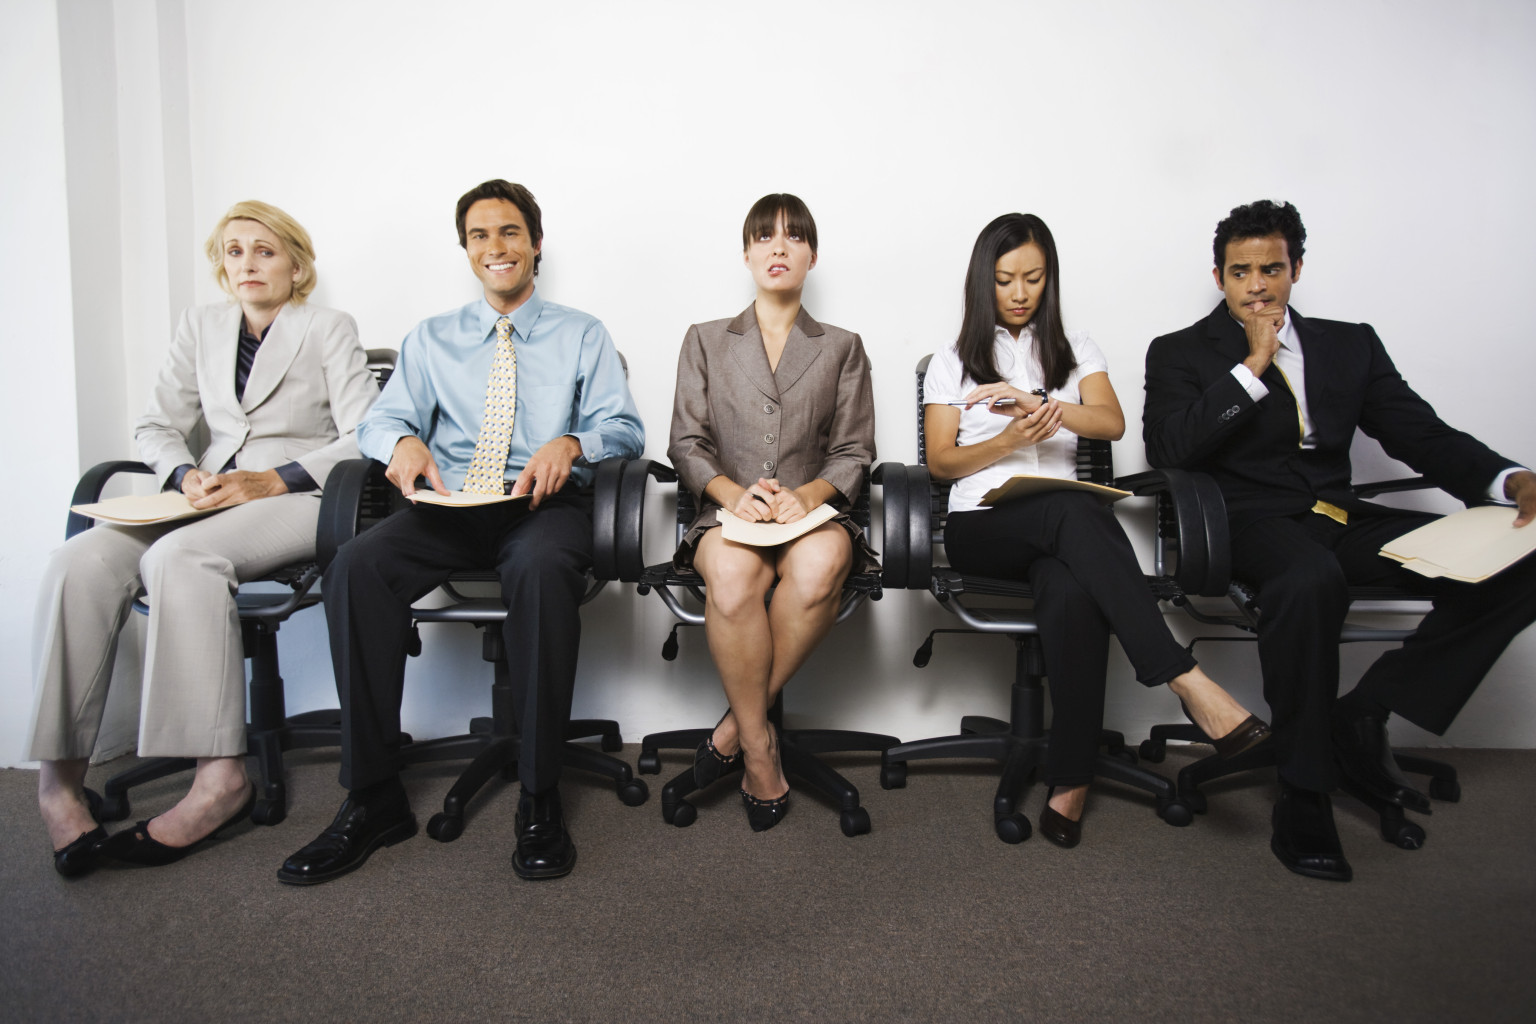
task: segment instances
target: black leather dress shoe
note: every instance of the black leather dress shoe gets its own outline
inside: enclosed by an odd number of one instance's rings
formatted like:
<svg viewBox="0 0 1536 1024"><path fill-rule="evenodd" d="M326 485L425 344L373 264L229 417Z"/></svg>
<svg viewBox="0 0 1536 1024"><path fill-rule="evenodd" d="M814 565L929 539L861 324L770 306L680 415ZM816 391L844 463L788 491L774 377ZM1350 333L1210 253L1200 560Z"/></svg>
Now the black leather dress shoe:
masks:
<svg viewBox="0 0 1536 1024"><path fill-rule="evenodd" d="M1350 714L1335 710L1332 721L1332 735L1336 765L1349 781L1366 792L1396 806L1428 814L1432 809L1428 796L1409 783L1398 768L1389 743L1385 719L1369 714Z"/></svg>
<svg viewBox="0 0 1536 1024"><path fill-rule="evenodd" d="M377 848L396 844L414 836L418 829L416 818L411 812L403 787L397 786L364 800L349 794L332 823L316 839L288 858L277 872L278 880L287 884L300 885L318 884L337 878L360 867Z"/></svg>
<svg viewBox="0 0 1536 1024"><path fill-rule="evenodd" d="M1327 794L1303 790L1282 783L1281 793L1274 806L1272 817L1273 832L1271 846L1273 853L1291 871L1311 878L1347 882L1352 879L1352 870L1344 856L1333 818L1330 799Z"/></svg>
<svg viewBox="0 0 1536 1024"><path fill-rule="evenodd" d="M553 788L536 795L525 789L521 791L515 820L516 848L512 858L513 871L521 878L529 880L554 879L570 874L578 855L566 829L558 790Z"/></svg>

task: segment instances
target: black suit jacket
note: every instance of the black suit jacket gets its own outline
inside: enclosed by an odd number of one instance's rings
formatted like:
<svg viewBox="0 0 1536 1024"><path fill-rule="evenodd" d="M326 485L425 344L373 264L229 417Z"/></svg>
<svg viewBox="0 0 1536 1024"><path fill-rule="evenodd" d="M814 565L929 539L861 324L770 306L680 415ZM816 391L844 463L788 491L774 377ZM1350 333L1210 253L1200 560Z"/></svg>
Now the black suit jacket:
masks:
<svg viewBox="0 0 1536 1024"><path fill-rule="evenodd" d="M1350 446L1356 427L1381 443L1385 451L1465 502L1478 501L1501 470L1515 465L1469 435L1446 425L1400 376L1370 325L1304 318L1290 309L1303 352L1309 410L1318 441L1314 449L1301 449L1297 405L1278 368L1272 364L1260 378L1270 393L1255 404L1230 371L1249 354L1245 332L1221 303L1207 317L1184 330L1154 339L1147 353L1143 438L1152 466L1185 468L1211 473L1223 492L1233 533L1259 519L1306 512L1319 498L1352 512L1393 514L1394 510L1357 499L1351 489Z"/></svg>

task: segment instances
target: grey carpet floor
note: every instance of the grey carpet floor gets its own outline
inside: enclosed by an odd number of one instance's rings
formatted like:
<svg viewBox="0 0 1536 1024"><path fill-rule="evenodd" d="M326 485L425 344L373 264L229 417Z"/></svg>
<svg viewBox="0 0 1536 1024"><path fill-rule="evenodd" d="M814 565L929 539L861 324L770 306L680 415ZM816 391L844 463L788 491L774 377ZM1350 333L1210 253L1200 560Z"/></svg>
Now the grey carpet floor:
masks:
<svg viewBox="0 0 1536 1024"><path fill-rule="evenodd" d="M523 884L509 870L515 790L496 784L473 805L465 836L448 845L421 836L375 855L363 869L332 884L302 889L277 884L274 869L329 821L340 799L332 751L290 754L291 816L277 827L246 826L183 863L159 870L103 870L71 884L53 874L35 804L35 773L0 771L0 1021L1093 1021L1483 1021L1536 1019L1536 751L1440 751L1462 774L1464 801L1436 804L1425 848L1409 853L1379 840L1374 816L1342 797L1337 818L1357 879L1347 886L1304 879L1284 871L1267 850L1273 781L1258 774L1211 787L1211 811L1183 830L1161 823L1143 795L1104 784L1090 799L1082 847L1062 851L1037 837L1013 847L994 838L988 809L995 776L977 766L914 762L906 790L882 792L873 759L843 761L874 819L872 834L845 839L831 808L801 795L780 827L754 836L727 786L705 795L694 826L679 830L660 820L658 780L645 806L625 808L607 786L572 775L561 788L580 855L575 874L558 882ZM406 782L423 825L457 770L448 764L410 772ZM136 819L174 803L185 781L171 778L137 791ZM1163 768L1171 776L1189 755L1174 751ZM1025 807L1033 819L1043 795L1034 788ZM686 764L670 756L663 779Z"/></svg>

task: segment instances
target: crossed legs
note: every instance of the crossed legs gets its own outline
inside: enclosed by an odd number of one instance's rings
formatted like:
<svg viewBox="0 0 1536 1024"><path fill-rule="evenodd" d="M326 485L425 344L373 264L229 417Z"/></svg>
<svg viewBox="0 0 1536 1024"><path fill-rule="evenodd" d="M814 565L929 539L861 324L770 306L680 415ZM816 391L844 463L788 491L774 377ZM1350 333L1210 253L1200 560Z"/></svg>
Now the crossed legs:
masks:
<svg viewBox="0 0 1536 1024"><path fill-rule="evenodd" d="M774 699L835 622L844 582L852 566L852 543L845 528L831 522L778 548L757 548L725 541L717 529L703 535L694 556L694 565L706 582L705 634L731 709L716 730L713 743L723 755L742 750L745 764L744 790L754 797L768 801L784 795L788 790L766 714Z"/></svg>

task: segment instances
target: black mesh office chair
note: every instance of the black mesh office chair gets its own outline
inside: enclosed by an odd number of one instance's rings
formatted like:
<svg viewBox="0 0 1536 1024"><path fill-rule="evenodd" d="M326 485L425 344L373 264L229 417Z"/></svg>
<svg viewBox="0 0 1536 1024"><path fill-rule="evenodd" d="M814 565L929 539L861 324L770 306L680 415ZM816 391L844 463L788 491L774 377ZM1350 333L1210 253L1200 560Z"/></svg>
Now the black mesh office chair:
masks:
<svg viewBox="0 0 1536 1024"><path fill-rule="evenodd" d="M446 843L462 835L467 804L494 777L516 779L520 741L501 627L508 613L497 592L490 596L473 596L465 591L478 585L500 586L496 572L489 570L455 573L442 589L453 601L444 607L413 607L411 655L421 653L419 626L424 623L464 623L481 630L482 658L493 665L491 716L472 718L467 734L415 741L406 735L399 752L400 767L429 762L471 759L444 799L443 810L428 820L427 835ZM328 565L339 546L408 502L383 477L385 466L371 460L353 460L339 464L327 486L327 499L333 502L322 514L319 554L322 565ZM604 751L618 751L623 744L618 724L608 720L572 720L566 730L563 764L611 779L622 802L636 807L648 799L648 789L626 763L573 741L598 736ZM611 459L597 464L594 485L594 566L583 602L590 601L612 577L612 521L618 502L616 492L627 460Z"/></svg>
<svg viewBox="0 0 1536 1024"><path fill-rule="evenodd" d="M919 465L882 465L884 583L886 587L929 590L944 609L962 621L964 628L932 631L918 649L913 662L919 669L929 664L935 633L993 634L1010 638L1016 650L1009 721L980 716L963 716L959 734L904 743L884 751L880 782L885 789L905 787L909 759L992 757L1003 764L993 804L994 827L999 838L1008 843L1022 843L1033 832L1028 818L1016 808L1034 772L1045 763L1050 738L1044 727L1044 660L1033 609L1020 604L1033 598L1029 583L967 575L933 561L933 544L941 541L947 513L948 486L935 486L928 473L923 425L923 385L930 356L922 358L916 369ZM1100 739L1104 750L1095 757L1094 774L1151 792L1158 815L1171 825L1182 826L1192 821L1190 808L1180 800L1170 780L1138 766L1120 733L1105 731ZM1079 439L1078 479L1114 485L1110 444L1105 441ZM1007 599L1000 605L975 603L990 598ZM1162 581L1149 579L1149 587L1157 594Z"/></svg>
<svg viewBox="0 0 1536 1024"><path fill-rule="evenodd" d="M236 596L245 656L251 663L248 691L247 755L256 760L258 798L251 817L258 824L274 825L285 819L287 807L282 757L289 750L340 745L340 714L335 708L287 716L276 635L281 625L298 612L319 604L323 596L315 588L322 574L319 560L285 566L253 583L286 585L287 591L242 589ZM195 758L153 758L108 779L99 816L105 821L125 820L131 812L129 789L195 767ZM71 505L96 503L110 478L119 473L154 474L149 466L137 461L115 461L98 464L83 475L74 492ZM368 364L382 389L394 369L396 352L386 349L367 350ZM95 520L71 511L66 532L66 539L92 526ZM134 601L135 610L145 615L149 611L145 596Z"/></svg>
<svg viewBox="0 0 1536 1024"><path fill-rule="evenodd" d="M678 656L678 626L703 626L703 579L694 571L678 573L669 562L644 567L642 552L644 498L649 479L672 483L678 479L672 468L654 462L629 464L623 479L616 520L615 571L619 579L635 583L642 596L654 590L678 620L663 645L662 657L671 661ZM783 724L783 692L769 710L769 720L779 729L781 761L786 777L838 804L842 831L850 837L870 832L871 824L856 787L815 755L848 752L879 752L898 742L897 737L855 731L820 729L786 729ZM712 726L645 735L638 766L643 773L661 772L660 749L694 750L714 731ZM696 790L691 760L689 766L665 785L662 792L662 818L675 826L686 827L696 821L697 809L686 797ZM852 573L846 582L837 618L840 623L867 599L878 600L882 592L879 572ZM694 496L684 486L677 487L675 541L679 541L698 511ZM867 530L869 522L869 485L867 480L850 515ZM721 778L737 776L742 770L739 766Z"/></svg>
<svg viewBox="0 0 1536 1024"><path fill-rule="evenodd" d="M1165 468L1133 475L1120 480L1120 486L1157 499L1155 572L1167 583L1162 593L1199 623L1238 629L1241 635L1201 636L1188 643L1191 651L1201 642L1257 639L1258 606L1256 589L1231 576L1228 523L1223 496L1214 480L1204 473ZM1176 780L1180 800L1200 814L1208 807L1202 784L1238 772L1277 764L1273 741L1267 741L1231 759L1207 756L1181 769ZM1382 838L1406 850L1422 847L1426 832L1400 809L1341 778L1341 787L1378 814ZM1423 613L1431 595L1391 587L1350 587L1351 614L1378 612ZM1459 801L1460 787L1454 767L1430 759L1394 753L1399 769L1429 776L1429 796L1450 802ZM1208 743L1210 738L1192 724L1155 725L1139 750L1151 762L1162 762L1168 741ZM1347 620L1340 642L1402 642L1414 629L1373 625ZM1362 498L1434 486L1420 478L1356 486L1355 493ZM1218 615L1199 609L1191 597L1229 597L1234 611Z"/></svg>

